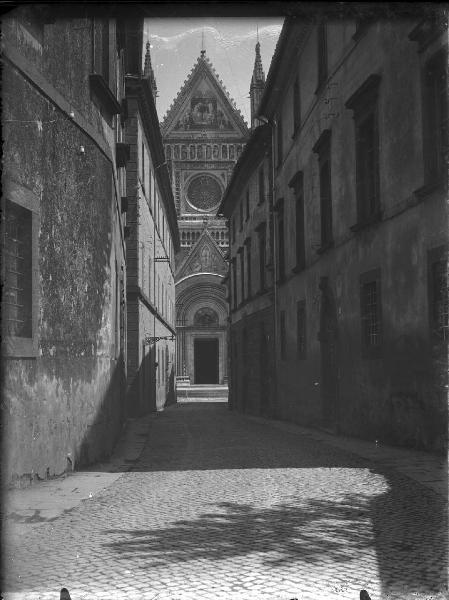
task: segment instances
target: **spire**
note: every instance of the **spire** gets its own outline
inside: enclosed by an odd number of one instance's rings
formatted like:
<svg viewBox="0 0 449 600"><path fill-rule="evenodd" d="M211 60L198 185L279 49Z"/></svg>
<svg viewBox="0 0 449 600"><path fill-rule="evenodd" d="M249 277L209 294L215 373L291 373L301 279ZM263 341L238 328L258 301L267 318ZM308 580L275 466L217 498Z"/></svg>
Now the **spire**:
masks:
<svg viewBox="0 0 449 600"><path fill-rule="evenodd" d="M263 69L260 51L260 46L258 28L257 29L257 42L255 48L255 59L253 71L250 88L251 118L251 126L253 130L257 125L255 117L262 97L265 85L265 74Z"/></svg>
<svg viewBox="0 0 449 600"><path fill-rule="evenodd" d="M151 62L150 48L151 46L149 41L147 41L146 46L146 50L144 68L144 72L143 77L149 80L155 102L158 94L156 81L153 70Z"/></svg>

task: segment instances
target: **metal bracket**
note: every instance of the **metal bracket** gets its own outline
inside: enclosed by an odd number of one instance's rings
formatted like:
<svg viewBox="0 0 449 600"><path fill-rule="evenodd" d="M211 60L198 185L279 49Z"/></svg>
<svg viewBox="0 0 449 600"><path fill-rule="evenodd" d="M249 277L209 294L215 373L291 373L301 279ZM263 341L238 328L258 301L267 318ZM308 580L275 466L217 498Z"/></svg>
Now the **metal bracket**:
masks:
<svg viewBox="0 0 449 600"><path fill-rule="evenodd" d="M162 340L174 341L175 339L175 335L170 335L172 336L146 336L145 339L145 343L146 345L150 345Z"/></svg>

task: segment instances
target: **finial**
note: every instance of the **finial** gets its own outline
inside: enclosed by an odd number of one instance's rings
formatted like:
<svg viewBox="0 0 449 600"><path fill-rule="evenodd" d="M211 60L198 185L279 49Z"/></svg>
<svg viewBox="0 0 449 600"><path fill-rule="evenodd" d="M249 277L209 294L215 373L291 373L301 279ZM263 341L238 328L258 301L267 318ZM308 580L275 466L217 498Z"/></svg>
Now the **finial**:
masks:
<svg viewBox="0 0 449 600"><path fill-rule="evenodd" d="M205 48L204 37L204 28L203 28L202 32L202 36L201 53L201 57L204 58L206 52Z"/></svg>
<svg viewBox="0 0 449 600"><path fill-rule="evenodd" d="M257 43L259 43L259 38L258 25L256 25L256 31L257 39Z"/></svg>

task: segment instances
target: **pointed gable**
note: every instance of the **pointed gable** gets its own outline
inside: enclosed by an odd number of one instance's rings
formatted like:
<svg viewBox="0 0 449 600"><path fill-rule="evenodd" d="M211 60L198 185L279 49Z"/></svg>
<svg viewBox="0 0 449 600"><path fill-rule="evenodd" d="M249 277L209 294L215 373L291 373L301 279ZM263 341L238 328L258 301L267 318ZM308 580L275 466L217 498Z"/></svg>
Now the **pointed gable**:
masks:
<svg viewBox="0 0 449 600"><path fill-rule="evenodd" d="M163 120L161 124L162 135L166 139L172 135L176 136L178 133L207 131L247 137L248 133L248 127L242 116L207 57L202 53L185 81L178 94Z"/></svg>
<svg viewBox="0 0 449 600"><path fill-rule="evenodd" d="M176 279L179 280L189 275L197 273L214 273L224 275L227 273L227 264L220 250L207 229L204 229L199 238L190 250L189 254L185 258L177 270Z"/></svg>

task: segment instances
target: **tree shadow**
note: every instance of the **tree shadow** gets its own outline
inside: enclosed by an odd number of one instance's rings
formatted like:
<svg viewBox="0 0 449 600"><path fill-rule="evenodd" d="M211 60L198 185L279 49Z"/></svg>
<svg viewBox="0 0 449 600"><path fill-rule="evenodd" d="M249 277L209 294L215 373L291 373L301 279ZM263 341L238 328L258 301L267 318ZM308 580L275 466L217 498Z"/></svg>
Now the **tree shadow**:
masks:
<svg viewBox="0 0 449 600"><path fill-rule="evenodd" d="M175 564L198 560L212 561L216 564L227 559L258 553L263 567L268 569L296 564L299 570L325 567L338 578L343 574L342 584L363 588L360 566L368 556L376 558L383 596L405 598L415 593L433 594L446 589L446 541L445 512L432 491L423 489L418 502L416 496L416 488L405 477L398 490L386 484L386 491L380 494L343 494L336 500L325 498L306 499L299 496L290 496L286 502L264 508L232 502L210 503L210 510L191 520L177 520L170 526L161 528L124 530L114 529L102 532L107 536L112 536L116 540L104 542L122 559L129 560L138 557L148 557L145 568L162 568ZM415 518L409 519L411 509Z"/></svg>

